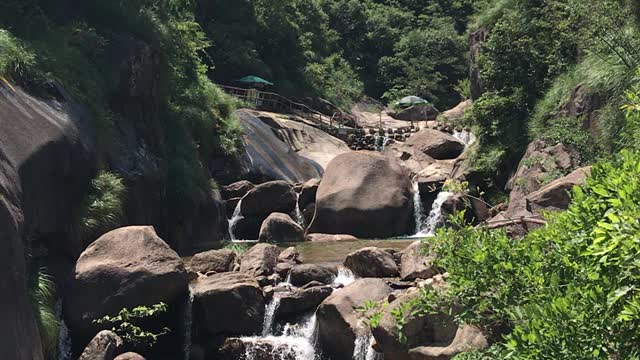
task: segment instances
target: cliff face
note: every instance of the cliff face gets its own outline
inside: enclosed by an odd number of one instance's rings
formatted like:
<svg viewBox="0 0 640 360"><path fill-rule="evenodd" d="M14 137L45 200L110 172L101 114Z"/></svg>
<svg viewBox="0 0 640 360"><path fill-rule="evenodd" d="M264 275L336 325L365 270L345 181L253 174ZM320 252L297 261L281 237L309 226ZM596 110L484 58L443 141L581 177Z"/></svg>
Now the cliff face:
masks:
<svg viewBox="0 0 640 360"><path fill-rule="evenodd" d="M28 262L30 251L30 240L35 239L49 243L70 255L79 253L81 245L75 244L67 234L74 210L82 198L94 168L91 131L85 109L69 99L65 93L54 85L45 90L49 93L41 97L32 96L19 87L6 84L0 85L0 178L0 264L2 277L0 283L0 316L3 325L0 331L0 351L7 359L43 359L40 338L27 292Z"/></svg>
<svg viewBox="0 0 640 360"><path fill-rule="evenodd" d="M471 99L476 100L482 95L483 89L482 81L480 76L479 57L482 49L482 45L486 40L489 34L489 29L485 27L481 27L481 28L470 34L469 42L470 52L470 73L469 73L471 89Z"/></svg>

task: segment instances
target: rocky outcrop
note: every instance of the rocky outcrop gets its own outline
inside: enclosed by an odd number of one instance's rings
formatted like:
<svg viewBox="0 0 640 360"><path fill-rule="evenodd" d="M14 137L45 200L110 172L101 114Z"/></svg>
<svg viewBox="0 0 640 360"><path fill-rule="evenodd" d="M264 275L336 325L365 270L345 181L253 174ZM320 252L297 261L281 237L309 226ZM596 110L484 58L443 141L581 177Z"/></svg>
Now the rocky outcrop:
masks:
<svg viewBox="0 0 640 360"><path fill-rule="evenodd" d="M247 193L243 198L241 204L241 212L243 216L263 216L265 217L274 212L291 213L295 208L297 197L292 187L286 181L272 181L259 185Z"/></svg>
<svg viewBox="0 0 640 360"><path fill-rule="evenodd" d="M360 277L393 277L398 275L398 269L395 261L393 255L381 249L374 247L367 247L349 254L344 261L344 266L348 268L356 275Z"/></svg>
<svg viewBox="0 0 640 360"><path fill-rule="evenodd" d="M224 200L228 200L234 198L241 198L247 194L251 190L256 186L248 180L242 180L225 186L221 187L221 195Z"/></svg>
<svg viewBox="0 0 640 360"><path fill-rule="evenodd" d="M300 257L300 253L298 251L295 247L289 247L284 250L279 254L278 258L278 262L298 263L300 262L299 257Z"/></svg>
<svg viewBox="0 0 640 360"><path fill-rule="evenodd" d="M288 215L283 213L272 213L266 218L262 224L258 238L260 242L279 243L287 243L300 242L304 241L304 229Z"/></svg>
<svg viewBox="0 0 640 360"><path fill-rule="evenodd" d="M313 178L322 177L322 166L316 162L298 154L292 147L277 136L273 128L265 123L252 112L247 110L236 111L243 129L244 154L240 156L242 164L238 172L239 178L249 179L256 183L273 180L284 180L290 183L301 183Z"/></svg>
<svg viewBox="0 0 640 360"><path fill-rule="evenodd" d="M507 189L510 190L508 209L489 220L489 224L497 224L518 219L540 218L539 214L535 213L528 205L527 196L539 190L548 183L575 169L579 163L579 155L576 150L563 144L558 144L551 146L540 140L530 143L518 167L516 172L507 185ZM522 226L509 226L508 230L513 236L522 235L524 230ZM535 224L530 224L535 228Z"/></svg>
<svg viewBox="0 0 640 360"><path fill-rule="evenodd" d="M471 100L476 100L483 94L483 85L480 73L479 60L483 44L489 36L489 29L485 27L481 27L481 28L471 33L469 37L470 57L470 73L469 71Z"/></svg>
<svg viewBox="0 0 640 360"><path fill-rule="evenodd" d="M311 179L303 185L298 198L298 205L301 211L308 207L311 203L315 203L317 191L321 182L320 179Z"/></svg>
<svg viewBox="0 0 640 360"><path fill-rule="evenodd" d="M394 113L390 113L389 115L398 120L411 121L422 121L435 120L440 113L432 104L428 104L426 105L415 105Z"/></svg>
<svg viewBox="0 0 640 360"><path fill-rule="evenodd" d="M366 327L361 321L361 314L356 310L369 300L378 302L386 297L393 290L381 279L366 278L359 279L325 299L316 311L318 331L318 342L327 356L334 359L350 359L353 353L356 337L367 333Z"/></svg>
<svg viewBox="0 0 640 360"><path fill-rule="evenodd" d="M487 347L487 340L477 328L469 326L465 326L459 329L452 316L445 314L419 314L405 318L406 322L402 328L403 333L408 341L404 342L399 342L397 322L394 312L412 302L420 296L420 291L416 288L412 288L402 294L385 308L378 327L373 329L373 333L377 346L384 354L385 358L397 360L432 359L432 360L447 359L460 352L465 351L481 350ZM430 356L439 353L446 357Z"/></svg>
<svg viewBox="0 0 640 360"><path fill-rule="evenodd" d="M536 191L526 196L528 210L538 213L542 210L567 210L571 201L570 195L573 187L583 185L591 172L591 167L584 167L576 170L566 176L555 180Z"/></svg>
<svg viewBox="0 0 640 360"><path fill-rule="evenodd" d="M191 258L190 265L191 270L197 272L204 274L211 272L219 273L233 271L233 270L237 263L237 257L235 253L228 249L223 249L219 250L213 250L196 254Z"/></svg>
<svg viewBox="0 0 640 360"><path fill-rule="evenodd" d="M326 242L347 241L356 241L359 239L351 235L343 234L329 234L313 233L311 234L307 234L306 241L317 242Z"/></svg>
<svg viewBox="0 0 640 360"><path fill-rule="evenodd" d="M572 91L567 102L556 113L551 115L555 117L570 117L583 119L583 128L590 130L593 135L599 135L600 131L600 127L598 123L598 112L607 101L586 84L580 82Z"/></svg>
<svg viewBox="0 0 640 360"><path fill-rule="evenodd" d="M298 265L293 267L290 273L290 281L293 286L302 286L313 281L317 281L323 284L331 284L331 283L337 274L337 269L334 267L325 266L316 264L304 264L302 265Z"/></svg>
<svg viewBox="0 0 640 360"><path fill-rule="evenodd" d="M409 350L409 355L411 360L448 360L453 358L457 355L464 352L471 352L484 350L489 346L487 338L484 335L477 327L470 325L464 325L456 330L456 334L450 343L431 346L421 346Z"/></svg>
<svg viewBox="0 0 640 360"><path fill-rule="evenodd" d="M465 144L454 137L446 133L437 130L429 129L424 129L409 138L404 145L408 147L411 147L420 152L433 158L438 160L453 159L457 158L465 149Z"/></svg>
<svg viewBox="0 0 640 360"><path fill-rule="evenodd" d="M194 298L193 305L194 314L193 319L198 334L202 337L218 335L237 336L257 334L262 328L264 312L264 297L259 285L252 275L234 272L213 275L197 281L192 290Z"/></svg>
<svg viewBox="0 0 640 360"><path fill-rule="evenodd" d="M443 112L441 115L442 116L451 121L456 121L461 120L464 116L465 112L470 108L472 104L472 100L466 100L461 102L453 108Z"/></svg>
<svg viewBox="0 0 640 360"><path fill-rule="evenodd" d="M94 337L81 354L79 360L113 360L122 352L124 345L123 340L117 335L111 331L104 330L100 332Z"/></svg>
<svg viewBox="0 0 640 360"><path fill-rule="evenodd" d="M432 265L435 258L435 254L422 254L422 241L416 241L410 245L402 252L400 266L400 278L404 280L427 279L431 277L435 274L435 270Z"/></svg>
<svg viewBox="0 0 640 360"><path fill-rule="evenodd" d="M316 163L325 169L329 162L336 156L351 151L345 142L314 126L315 124L307 124L304 119L298 118L288 118L284 116L271 113L260 112L255 114L264 122L271 127L278 137L299 155Z"/></svg>
<svg viewBox="0 0 640 360"><path fill-rule="evenodd" d="M363 238L385 238L411 233L413 220L412 187L407 172L395 161L385 156L371 152L354 152L337 156L329 165L316 195L316 214L307 232L312 233L348 234Z"/></svg>
<svg viewBox="0 0 640 360"><path fill-rule="evenodd" d="M123 308L132 308L143 305L150 306L161 302L172 304L184 297L187 291L187 276L182 259L157 235L152 227L144 226L122 228L109 232L92 243L81 255L77 262L67 297L65 297L65 312L67 323L74 336L81 341L95 330L92 320L108 315L115 315Z"/></svg>
<svg viewBox="0 0 640 360"><path fill-rule="evenodd" d="M280 253L280 249L275 245L262 243L252 246L242 257L240 271L256 277L259 276L267 276L272 274L276 266L278 257Z"/></svg>
<svg viewBox="0 0 640 360"><path fill-rule="evenodd" d="M296 316L298 316L314 310L328 297L332 294L333 288L329 286L317 286L304 289L297 289L279 296L280 298L280 302L275 315L278 318Z"/></svg>

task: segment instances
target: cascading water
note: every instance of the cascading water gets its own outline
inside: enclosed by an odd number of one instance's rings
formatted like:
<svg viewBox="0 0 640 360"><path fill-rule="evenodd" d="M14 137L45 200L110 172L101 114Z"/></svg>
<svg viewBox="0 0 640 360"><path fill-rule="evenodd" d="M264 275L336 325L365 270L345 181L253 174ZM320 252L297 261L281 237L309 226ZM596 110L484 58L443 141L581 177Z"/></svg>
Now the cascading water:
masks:
<svg viewBox="0 0 640 360"><path fill-rule="evenodd" d="M346 286L350 284L355 281L355 275L348 268L341 266L338 269L337 275L333 281L332 284L333 287L342 286Z"/></svg>
<svg viewBox="0 0 640 360"><path fill-rule="evenodd" d="M302 212L300 209L299 204L299 199L300 195L298 192L297 196L295 208L294 213L295 220L301 227L305 228L306 226L306 222Z"/></svg>
<svg viewBox="0 0 640 360"><path fill-rule="evenodd" d="M228 225L230 239L233 241L234 240L239 240L235 237L234 233L235 227L238 221L243 218L241 211L241 204L242 200L239 200L234 210L234 212L231 218L228 222L229 226Z"/></svg>
<svg viewBox="0 0 640 360"><path fill-rule="evenodd" d="M57 354L57 360L72 360L72 345L71 340L68 329L63 319L62 306L62 301L61 299L56 303L55 308L56 318L59 324L59 332Z"/></svg>
<svg viewBox="0 0 640 360"><path fill-rule="evenodd" d="M262 336L267 336L272 334L272 330L275 313L279 306L280 302L280 298L275 293L271 301L267 305L265 309L265 315L264 319L263 324Z"/></svg>
<svg viewBox="0 0 640 360"><path fill-rule="evenodd" d="M465 148L475 143L476 139L475 135L468 131L464 130L462 131L454 131L452 135L459 140L465 144Z"/></svg>
<svg viewBox="0 0 640 360"><path fill-rule="evenodd" d="M378 353L374 350L372 346L374 342L373 336L369 333L368 335L358 336L356 339L354 346L354 352L352 358L354 360L381 360L385 357L382 354Z"/></svg>
<svg viewBox="0 0 640 360"><path fill-rule="evenodd" d="M184 315L183 314L184 337L183 341L184 345L184 360L189 360L191 357L191 351L192 319L192 314L193 302L194 296L191 287L189 287L189 293L188 297L185 302Z"/></svg>
<svg viewBox="0 0 640 360"><path fill-rule="evenodd" d="M422 237L433 236L437 228L442 222L442 206L453 194L442 190L437 196L433 204L428 216L425 216L421 201L418 184L414 182L414 213L416 225L416 234L411 237Z"/></svg>

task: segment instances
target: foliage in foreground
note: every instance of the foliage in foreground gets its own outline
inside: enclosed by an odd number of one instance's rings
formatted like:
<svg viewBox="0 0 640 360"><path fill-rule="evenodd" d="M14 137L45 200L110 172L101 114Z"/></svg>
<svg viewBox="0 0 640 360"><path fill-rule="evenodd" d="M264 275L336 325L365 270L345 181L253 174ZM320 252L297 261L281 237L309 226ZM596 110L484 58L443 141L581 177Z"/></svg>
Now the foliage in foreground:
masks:
<svg viewBox="0 0 640 360"><path fill-rule="evenodd" d="M157 343L159 338L165 334L169 333L169 329L165 327L158 331L145 329L145 322L167 312L168 308L167 304L163 303L159 303L149 307L145 306L140 306L130 310L125 308L120 311L117 316L111 316L107 315L100 319L94 320L94 324L112 326L111 330L123 339L125 345L142 352L149 350Z"/></svg>
<svg viewBox="0 0 640 360"><path fill-rule="evenodd" d="M422 306L428 311L456 308L462 310L455 315L460 322L479 324L499 342L488 352L497 358L532 359L628 359L638 355L640 348L640 269L640 224L637 220L640 214L640 153L624 150L613 161L594 166L592 176L584 187L573 190L573 203L567 212L550 216L549 224L520 240L509 239L504 232L479 229L464 225L461 214L452 219L453 228L441 230L431 244L440 257L436 265L450 272L450 287L443 301L426 296Z"/></svg>
<svg viewBox="0 0 640 360"><path fill-rule="evenodd" d="M229 249L237 255L242 255L248 251L250 246L244 243L232 242L228 242L224 247L225 249Z"/></svg>
<svg viewBox="0 0 640 360"><path fill-rule="evenodd" d="M37 273L32 275L34 278L30 285L29 294L37 323L41 340L43 346L44 354L52 356L56 353L59 333L59 324L56 318L54 308L56 299L55 294L55 285L51 276L43 269L39 269Z"/></svg>

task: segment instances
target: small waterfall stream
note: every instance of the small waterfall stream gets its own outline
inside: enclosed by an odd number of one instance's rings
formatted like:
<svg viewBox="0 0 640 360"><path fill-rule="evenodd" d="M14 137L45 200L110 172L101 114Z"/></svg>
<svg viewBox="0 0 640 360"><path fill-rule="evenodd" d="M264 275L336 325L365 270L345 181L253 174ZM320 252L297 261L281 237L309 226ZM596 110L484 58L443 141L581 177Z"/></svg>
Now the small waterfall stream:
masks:
<svg viewBox="0 0 640 360"><path fill-rule="evenodd" d="M352 358L354 360L381 360L384 358L383 354L378 353L374 350L372 346L374 342L373 336L369 332L369 334L357 337L355 342L354 351Z"/></svg>
<svg viewBox="0 0 640 360"><path fill-rule="evenodd" d="M238 221L243 218L241 211L241 204L242 200L239 200L234 210L234 212L232 216L228 221L228 227L229 235L231 240L240 240L236 238L234 233L235 227Z"/></svg>
<svg viewBox="0 0 640 360"><path fill-rule="evenodd" d="M294 213L294 219L302 228L306 228L306 222L303 214L301 210L300 211L299 202L300 195L301 194L297 193L296 203Z"/></svg>
<svg viewBox="0 0 640 360"><path fill-rule="evenodd" d="M411 237L422 237L433 236L437 228L442 222L442 206L453 194L442 190L437 196L428 215L426 215L422 204L418 183L414 181L414 214L416 227L415 234Z"/></svg>
<svg viewBox="0 0 640 360"><path fill-rule="evenodd" d="M341 265L338 269L337 275L332 284L335 287L339 286L343 286L343 287L348 285L355 281L355 276L351 270Z"/></svg>
<svg viewBox="0 0 640 360"><path fill-rule="evenodd" d="M265 315L264 319L263 324L262 336L267 336L272 334L272 330L275 314L279 306L280 302L280 297L275 294L271 300L267 305L265 309Z"/></svg>
<svg viewBox="0 0 640 360"><path fill-rule="evenodd" d="M59 332L57 354L57 360L72 360L72 345L70 336L68 328L65 323L63 317L63 312L62 299L59 299L55 306L55 312L56 318L59 324Z"/></svg>
<svg viewBox="0 0 640 360"><path fill-rule="evenodd" d="M453 131L453 136L465 144L465 148L466 148L472 145L476 140L476 136L472 133L466 130L462 130L464 131Z"/></svg>

